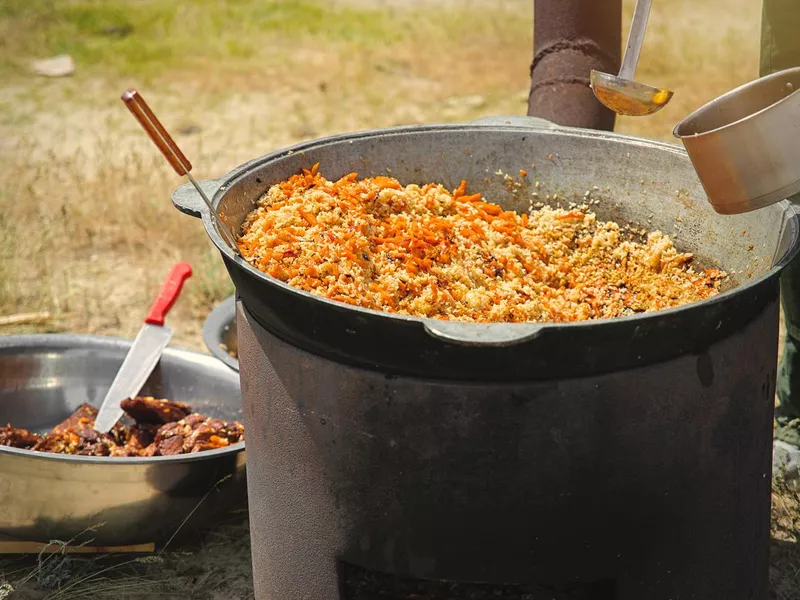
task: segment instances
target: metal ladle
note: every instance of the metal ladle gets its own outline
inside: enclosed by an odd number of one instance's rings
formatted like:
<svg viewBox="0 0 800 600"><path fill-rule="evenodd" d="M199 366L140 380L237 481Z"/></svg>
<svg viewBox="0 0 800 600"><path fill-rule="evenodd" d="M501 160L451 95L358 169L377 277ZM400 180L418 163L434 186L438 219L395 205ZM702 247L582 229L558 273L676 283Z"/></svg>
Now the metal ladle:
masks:
<svg viewBox="0 0 800 600"><path fill-rule="evenodd" d="M625 52L618 76L592 70L590 76L591 87L595 95L601 103L618 114L626 116L642 116L652 114L664 107L674 95L672 91L633 81L634 72L638 62L652 0L638 0L635 7Z"/></svg>

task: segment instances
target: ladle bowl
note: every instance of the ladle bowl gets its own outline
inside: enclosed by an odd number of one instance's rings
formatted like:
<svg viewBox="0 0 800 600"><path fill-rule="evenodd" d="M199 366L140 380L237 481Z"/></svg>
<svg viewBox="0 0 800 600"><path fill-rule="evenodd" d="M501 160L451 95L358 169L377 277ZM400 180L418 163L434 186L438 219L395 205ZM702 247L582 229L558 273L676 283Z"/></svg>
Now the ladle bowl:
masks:
<svg viewBox="0 0 800 600"><path fill-rule="evenodd" d="M592 70L590 77L591 86L595 95L601 103L618 114L626 116L644 116L652 114L660 110L669 102L673 95L672 91L625 79L618 76L598 71Z"/></svg>
<svg viewBox="0 0 800 600"><path fill-rule="evenodd" d="M634 81L634 73L643 44L643 40L652 0L637 0L634 10L628 39L619 74L615 75L592 70L590 76L590 84L594 94L601 103L616 113L625 116L644 116L652 114L664 107L673 96L673 92Z"/></svg>

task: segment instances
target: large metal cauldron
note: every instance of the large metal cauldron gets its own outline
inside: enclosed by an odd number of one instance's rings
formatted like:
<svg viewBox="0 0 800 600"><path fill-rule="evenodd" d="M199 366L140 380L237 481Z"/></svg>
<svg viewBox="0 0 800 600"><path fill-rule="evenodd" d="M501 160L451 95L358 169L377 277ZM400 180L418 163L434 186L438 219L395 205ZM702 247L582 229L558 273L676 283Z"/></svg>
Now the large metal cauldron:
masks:
<svg viewBox="0 0 800 600"><path fill-rule="evenodd" d="M234 255L213 226L207 209L194 189L183 185L173 195L174 204L185 213L202 217L209 236L219 248L238 293L256 320L281 338L314 353L354 365L422 377L434 371L439 378L501 381L547 379L580 372L585 375L644 365L697 350L736 331L753 319L776 290L776 279L798 239L798 219L786 201L749 215L721 216L708 203L685 152L677 146L611 134L545 126L538 120L508 119L513 125L484 124L411 127L344 135L303 144L249 162L221 179L201 183L237 230L258 199L270 186L319 161L327 178L337 178L354 170L365 176L390 173L404 183L438 181L453 189L466 178L471 192L479 191L507 209L528 210L533 202L557 195L562 204L583 198L587 191L601 203L594 208L600 217L670 233L681 249L694 252L705 266L720 266L734 273L735 289L711 299L676 309L618 319L570 324L474 324L415 318L364 309L314 296L270 277ZM516 176L522 168L531 171L526 184L512 193L502 173ZM597 352L600 340L614 351Z"/></svg>
<svg viewBox="0 0 800 600"><path fill-rule="evenodd" d="M167 541L190 515L188 530L205 527L221 514L244 500L245 456L243 441L228 448L188 455L142 458L97 457L58 455L0 446L0 534L24 541L70 540L79 535L79 543L91 539L96 545L124 545ZM0 337L0 422L42 433L50 430L84 402L99 407L133 340L96 336L60 335L22 335ZM169 347L143 389L143 393L189 403L198 412L229 420L241 419L241 397L237 374L211 356Z"/></svg>
<svg viewBox="0 0 800 600"><path fill-rule="evenodd" d="M778 323L778 274L798 248L798 219L786 201L746 215L720 217L710 207L685 152L675 146L616 135L550 127L509 119L509 123L402 128L319 140L259 159L206 186L235 226L270 185L318 161L329 178L356 170L363 176L390 171L403 182L440 181L453 188L461 178L506 208L528 210L532 192L569 201L592 190L600 216L675 234L678 246L695 252L701 263L734 271L735 286L711 300L676 309L615 320L568 324L477 325L399 317L326 301L281 284L235 258L211 226L209 216L185 187L172 197L184 211L201 216L225 260L240 297L237 330L250 466L248 474L256 597L283 600L377 597L355 595L352 570L423 580L524 585L531 597L631 600L703 599L762 600L766 597L770 488L770 453ZM513 175L525 167L541 185L509 192L497 170Z"/></svg>

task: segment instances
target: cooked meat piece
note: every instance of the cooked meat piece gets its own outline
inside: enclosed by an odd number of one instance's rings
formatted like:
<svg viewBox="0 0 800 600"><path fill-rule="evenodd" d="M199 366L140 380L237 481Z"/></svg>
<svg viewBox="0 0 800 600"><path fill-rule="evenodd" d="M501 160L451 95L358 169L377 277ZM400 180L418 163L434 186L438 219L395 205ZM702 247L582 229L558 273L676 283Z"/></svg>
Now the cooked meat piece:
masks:
<svg viewBox="0 0 800 600"><path fill-rule="evenodd" d="M66 419L57 425L52 430L53 433L58 433L71 431L79 433L86 429L93 430L95 420L99 411L98 409L84 402ZM120 445L124 445L128 438L128 432L127 427L123 424L118 422L107 435L111 436L113 443Z"/></svg>
<svg viewBox="0 0 800 600"><path fill-rule="evenodd" d="M66 454L97 456L109 456L115 448L124 445L128 438L127 428L121 423L116 424L109 434L96 432L93 428L98 409L84 402L69 417L57 425L36 444L32 448L33 450Z"/></svg>
<svg viewBox="0 0 800 600"><path fill-rule="evenodd" d="M240 440L243 434L243 427L238 423L228 423L218 419L209 419L197 426L183 445L187 452L197 452L205 450L219 448L227 446Z"/></svg>
<svg viewBox="0 0 800 600"><path fill-rule="evenodd" d="M142 423L137 423L130 428L130 436L126 445L134 447L141 450L152 444L160 426L156 424Z"/></svg>
<svg viewBox="0 0 800 600"><path fill-rule="evenodd" d="M184 438L179 435L174 435L174 436L166 438L155 443L155 455L169 456L183 453Z"/></svg>
<svg viewBox="0 0 800 600"><path fill-rule="evenodd" d="M99 410L86 403L82 404L67 418L43 436L9 426L0 428L0 445L11 446L45 452L77 455L126 457L170 455L201 451L223 447L243 439L243 426L237 422L230 423L197 413L190 413L190 408L182 403L148 397L137 397L124 401L126 411L138 421L130 427L119 421L109 433L100 433L94 430L94 422Z"/></svg>
<svg viewBox="0 0 800 600"><path fill-rule="evenodd" d="M84 402L66 419L53 428L52 432L56 433L71 430L75 430L87 427L93 427L95 419L98 413L98 409Z"/></svg>
<svg viewBox="0 0 800 600"><path fill-rule="evenodd" d="M128 436L125 444L118 444L111 452L112 456L145 456L148 454L143 454L153 443L157 431L160 426L156 424L141 423L133 424L127 432Z"/></svg>
<svg viewBox="0 0 800 600"><path fill-rule="evenodd" d="M126 446L140 452L144 450L148 447L153 444L158 430L161 426L157 424L141 423L137 423L130 428L130 437Z"/></svg>
<svg viewBox="0 0 800 600"><path fill-rule="evenodd" d="M79 429L53 431L45 435L32 449L38 451L77 455L100 456L111 456L112 449L117 447L112 435L96 432L89 426L84 426Z"/></svg>
<svg viewBox="0 0 800 600"><path fill-rule="evenodd" d="M130 416L138 423L152 423L163 424L180 420L191 413L190 407L184 403L151 397L135 397L126 399L121 402L121 406L126 413Z"/></svg>
<svg viewBox="0 0 800 600"><path fill-rule="evenodd" d="M237 422L226 422L219 419L210 418L198 413L193 413L180 421L163 425L159 430L155 438L156 454L169 455L195 452L224 447L242 440L244 435L243 426Z"/></svg>
<svg viewBox="0 0 800 600"><path fill-rule="evenodd" d="M190 436L195 427L199 426L205 419L204 415L193 414L180 421L166 424L159 429L154 443L157 455L171 455L183 453L185 440Z"/></svg>
<svg viewBox="0 0 800 600"><path fill-rule="evenodd" d="M14 428L9 424L4 427L0 427L0 446L5 446L28 449L34 446L42 437L38 434L29 432L28 430Z"/></svg>
<svg viewBox="0 0 800 600"><path fill-rule="evenodd" d="M198 426L209 418L205 415L200 413L192 413L180 421L183 425L187 425L193 429Z"/></svg>

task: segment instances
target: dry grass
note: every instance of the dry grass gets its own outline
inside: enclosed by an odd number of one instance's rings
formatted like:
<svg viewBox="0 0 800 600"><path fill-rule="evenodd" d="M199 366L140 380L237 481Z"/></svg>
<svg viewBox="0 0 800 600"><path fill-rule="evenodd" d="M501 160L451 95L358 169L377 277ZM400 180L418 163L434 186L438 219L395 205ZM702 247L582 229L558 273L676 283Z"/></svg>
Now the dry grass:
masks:
<svg viewBox="0 0 800 600"><path fill-rule="evenodd" d="M36 556L10 557L0 561L0 600L78 600L89 598L100 600L147 600L160 597L187 600L246 600L253 597L248 530L247 510L241 508L231 512L228 519L217 524L203 536L194 538L174 549L148 556L110 555L89 558L67 553L67 547L80 545L82 538L61 543L61 552Z"/></svg>
<svg viewBox="0 0 800 600"><path fill-rule="evenodd" d="M196 271L170 318L178 343L200 349L202 321L213 305L231 292L230 283L200 224L172 209L168 194L182 182L168 169L117 99L129 85L140 89L195 164L197 177L217 176L248 159L301 140L343 131L412 123L457 122L491 114L525 114L533 16L530 0L335 0L327 13L321 0L249 0L164 2L157 0L1 0L0 13L0 315L47 310L63 317L44 324L3 327L0 333L53 330L133 335L172 261L188 260ZM679 0L654 6L637 78L675 90L671 104L654 117L618 120L618 131L671 141L672 126L690 110L717 95L757 76L760 3L747 0ZM167 597L204 597L202 589L217 590L219 597L245 597L249 571L245 529L233 535L223 528L217 544L207 541L203 551L187 559L165 554L156 565L135 562L97 576L105 565L64 556L64 567L89 576L98 598L107 597L150 597L175 572L190 591L161 587ZM776 491L772 580L776 599L799 599L798 497L781 487ZM72 78L46 80L27 74L27 61L66 51L76 57L78 70ZM221 565L239 576L214 588L208 574L224 576ZM17 580L4 564L0 587ZM60 597L40 586L31 598ZM234 565L218 562L239 552ZM627 17L634 1L625 0Z"/></svg>
<svg viewBox="0 0 800 600"><path fill-rule="evenodd" d="M800 492L796 486L790 486L779 477L773 480L772 519L772 535L770 576L771 590L774 600L800 600Z"/></svg>

